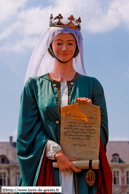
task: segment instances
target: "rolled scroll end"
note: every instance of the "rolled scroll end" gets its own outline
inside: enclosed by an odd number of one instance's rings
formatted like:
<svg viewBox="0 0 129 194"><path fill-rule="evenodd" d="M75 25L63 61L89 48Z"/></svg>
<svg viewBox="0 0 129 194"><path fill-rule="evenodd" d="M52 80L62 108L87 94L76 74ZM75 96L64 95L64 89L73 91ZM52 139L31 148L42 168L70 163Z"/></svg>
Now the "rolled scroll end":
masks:
<svg viewBox="0 0 129 194"><path fill-rule="evenodd" d="M79 161L71 161L71 162L76 168L83 169L89 169L89 160L81 160ZM92 160L92 169L98 169L99 167L99 160ZM58 163L57 162L53 162L53 168L59 168Z"/></svg>

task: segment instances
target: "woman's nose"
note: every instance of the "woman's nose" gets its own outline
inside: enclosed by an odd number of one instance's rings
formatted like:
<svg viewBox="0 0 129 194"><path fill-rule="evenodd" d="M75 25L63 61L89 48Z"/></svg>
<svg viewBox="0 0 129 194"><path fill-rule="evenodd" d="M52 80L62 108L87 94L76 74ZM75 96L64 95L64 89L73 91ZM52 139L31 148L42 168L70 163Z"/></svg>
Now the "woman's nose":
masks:
<svg viewBox="0 0 129 194"><path fill-rule="evenodd" d="M62 51L65 51L67 49L66 44L63 44Z"/></svg>

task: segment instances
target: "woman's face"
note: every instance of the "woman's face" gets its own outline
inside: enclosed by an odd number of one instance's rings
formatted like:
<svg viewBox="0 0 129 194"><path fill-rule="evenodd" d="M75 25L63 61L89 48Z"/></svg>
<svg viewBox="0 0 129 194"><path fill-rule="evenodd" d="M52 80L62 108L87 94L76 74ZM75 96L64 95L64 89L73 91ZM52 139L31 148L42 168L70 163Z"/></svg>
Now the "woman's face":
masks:
<svg viewBox="0 0 129 194"><path fill-rule="evenodd" d="M76 46L76 40L73 34L69 33L61 33L57 35L54 39L52 43L52 48L55 55L58 59L64 62L67 61L72 58L75 52Z"/></svg>

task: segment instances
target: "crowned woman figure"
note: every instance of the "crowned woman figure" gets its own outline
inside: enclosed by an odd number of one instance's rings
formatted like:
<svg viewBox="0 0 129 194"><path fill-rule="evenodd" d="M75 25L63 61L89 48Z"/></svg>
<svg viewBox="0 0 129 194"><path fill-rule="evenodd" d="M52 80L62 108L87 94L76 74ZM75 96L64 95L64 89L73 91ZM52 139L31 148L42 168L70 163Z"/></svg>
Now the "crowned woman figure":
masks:
<svg viewBox="0 0 129 194"><path fill-rule="evenodd" d="M50 17L50 26L42 35L33 51L28 67L25 80L25 85L22 92L21 99L21 104L19 118L17 141L17 154L20 166L21 173L21 177L19 185L24 186L62 186L62 194L112 194L112 175L106 156L106 145L108 141L108 126L107 111L103 88L99 81L95 78L87 76L84 66L83 59L83 39L81 33L80 18L76 19L72 15L66 19L60 14L53 19L52 14ZM71 158L65 155L60 145L61 117L61 107L76 103L86 105L93 104L99 106L101 111L100 147L100 157L99 155L100 162L99 169L94 171L95 175L95 183L90 187L85 179L88 169L80 169L75 167L71 162L76 160L75 158ZM52 161L57 161L59 168L53 168Z"/></svg>

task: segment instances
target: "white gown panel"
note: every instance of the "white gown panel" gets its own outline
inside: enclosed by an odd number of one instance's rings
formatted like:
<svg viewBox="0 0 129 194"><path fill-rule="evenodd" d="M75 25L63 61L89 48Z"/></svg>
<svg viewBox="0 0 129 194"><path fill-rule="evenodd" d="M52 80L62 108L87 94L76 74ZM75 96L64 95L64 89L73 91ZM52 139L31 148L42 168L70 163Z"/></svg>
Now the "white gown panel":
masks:
<svg viewBox="0 0 129 194"><path fill-rule="evenodd" d="M74 183L74 181L73 172L67 171L63 171L59 170L59 178L60 184L62 187L62 194L75 194ZM60 145L55 142L54 142L50 140L48 140L46 146L47 146L46 155L48 158L53 160L54 159L54 155L60 150L61 150L61 149ZM61 82L61 107L67 106L68 104L68 87L67 82Z"/></svg>

